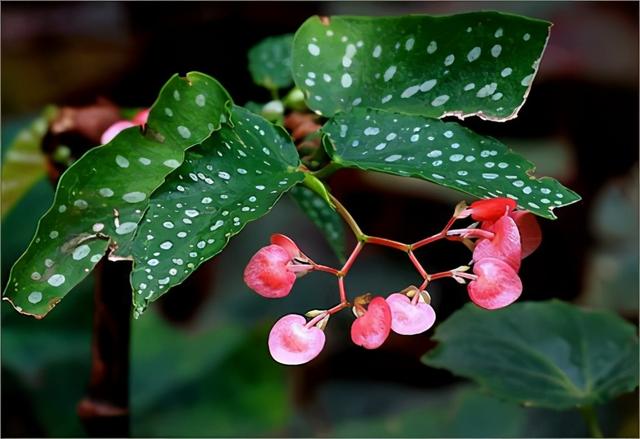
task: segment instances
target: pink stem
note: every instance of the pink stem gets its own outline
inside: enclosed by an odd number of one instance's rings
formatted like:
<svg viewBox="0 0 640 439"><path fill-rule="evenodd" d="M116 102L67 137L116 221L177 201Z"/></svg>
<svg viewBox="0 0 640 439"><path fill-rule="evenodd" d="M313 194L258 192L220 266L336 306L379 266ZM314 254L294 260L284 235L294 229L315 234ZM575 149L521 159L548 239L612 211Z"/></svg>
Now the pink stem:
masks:
<svg viewBox="0 0 640 439"><path fill-rule="evenodd" d="M452 235L460 235L466 238L476 237L480 238L493 239L495 235L494 233L485 230L473 228L464 228L462 229L458 229L447 231L447 235L451 236Z"/></svg>
<svg viewBox="0 0 640 439"><path fill-rule="evenodd" d="M316 264L314 264L313 267L316 270L326 272L332 274L336 276L339 276L340 271L334 268L322 265Z"/></svg>
<svg viewBox="0 0 640 439"><path fill-rule="evenodd" d="M423 278L425 279L429 276L428 275L426 271L421 264L412 251L409 251L408 254L409 257L414 266Z"/></svg>
<svg viewBox="0 0 640 439"><path fill-rule="evenodd" d="M459 217L454 215L449 220L443 229L438 233L423 239L415 243L410 246L412 250L415 250L431 243L447 237L447 231L451 228L453 224Z"/></svg>
<svg viewBox="0 0 640 439"><path fill-rule="evenodd" d="M345 308L349 307L351 303L347 302L343 302L333 307L326 312L330 315L332 315L340 311Z"/></svg>
<svg viewBox="0 0 640 439"><path fill-rule="evenodd" d="M420 291L422 290L418 290L414 296L411 301L411 304L415 306L418 302L419 301Z"/></svg>
<svg viewBox="0 0 640 439"><path fill-rule="evenodd" d="M346 303L348 302L344 285L344 278L342 277L338 277L338 283L340 299L341 303Z"/></svg>
<svg viewBox="0 0 640 439"><path fill-rule="evenodd" d="M410 245L406 244L396 241L384 238L368 236L365 238L365 242L369 244L378 245L393 248L401 251L408 252L410 249Z"/></svg>
<svg viewBox="0 0 640 439"><path fill-rule="evenodd" d="M307 328L310 328L314 326L320 321L324 318L329 314L328 311L325 311L315 317L305 324L306 329Z"/></svg>
<svg viewBox="0 0 640 439"><path fill-rule="evenodd" d="M447 271L436 273L428 276L430 281L436 280L441 278L454 277L459 277L467 279L473 280L477 279L477 276L473 274L461 272Z"/></svg>
<svg viewBox="0 0 640 439"><path fill-rule="evenodd" d="M345 276L348 272L358 256L365 244L363 241L359 241L346 262L340 271L335 275L341 276Z"/></svg>

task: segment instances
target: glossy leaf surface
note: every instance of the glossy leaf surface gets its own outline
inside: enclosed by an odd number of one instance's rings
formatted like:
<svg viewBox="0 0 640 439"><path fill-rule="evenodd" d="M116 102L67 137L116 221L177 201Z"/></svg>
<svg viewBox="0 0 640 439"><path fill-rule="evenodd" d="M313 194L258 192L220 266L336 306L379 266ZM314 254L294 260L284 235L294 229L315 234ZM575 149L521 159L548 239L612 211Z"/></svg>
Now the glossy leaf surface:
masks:
<svg viewBox="0 0 640 439"><path fill-rule="evenodd" d="M221 252L231 237L240 232L245 225L267 213L284 192L303 179L305 175L298 169L299 161L296 149L287 133L282 129L241 107L234 107L230 123L233 127L226 124L202 144L188 151L184 164L168 177L167 181L155 192L136 236L134 246L134 267L131 277L134 294L134 315L142 314L149 301L155 300L175 285L180 283L201 264Z"/></svg>
<svg viewBox="0 0 640 439"><path fill-rule="evenodd" d="M153 107L145 130L135 127L123 131L108 144L92 149L70 167L60 179L53 205L40 221L34 238L30 246L13 267L4 296L20 312L41 318L62 299L64 295L89 273L109 248L113 251L112 258L130 257L129 245L152 192L163 183L165 177L182 163L185 150L207 138L228 116L230 97L215 79L201 73L189 73L185 79L174 75L165 85Z"/></svg>
<svg viewBox="0 0 640 439"><path fill-rule="evenodd" d="M516 200L519 206L536 214L548 218L554 218L553 209L576 202L581 198L554 179L545 177L538 179L532 176L534 165L493 138L479 135L455 122L444 122L438 119L410 116L373 109L355 109L346 114L342 113L332 118L322 129L330 138L324 142L328 154L339 164L343 166L423 179L482 198L499 197L509 197Z"/></svg>
<svg viewBox="0 0 640 439"><path fill-rule="evenodd" d="M327 117L357 107L370 107L434 117L453 115L461 117L476 115L489 120L507 120L516 116L528 93L549 35L550 23L514 15L495 12L476 12L449 16L357 17L346 16L325 18L313 17L304 23L295 36L292 66L296 85L306 92L308 105Z"/></svg>
<svg viewBox="0 0 640 439"><path fill-rule="evenodd" d="M635 327L611 313L584 310L560 301L517 303L501 310L486 311L469 304L458 311L437 328L435 338L440 344L423 358L428 365L449 370L455 374L469 378L479 383L498 396L529 406L563 409L603 403L623 393L633 390L638 385L638 340Z"/></svg>

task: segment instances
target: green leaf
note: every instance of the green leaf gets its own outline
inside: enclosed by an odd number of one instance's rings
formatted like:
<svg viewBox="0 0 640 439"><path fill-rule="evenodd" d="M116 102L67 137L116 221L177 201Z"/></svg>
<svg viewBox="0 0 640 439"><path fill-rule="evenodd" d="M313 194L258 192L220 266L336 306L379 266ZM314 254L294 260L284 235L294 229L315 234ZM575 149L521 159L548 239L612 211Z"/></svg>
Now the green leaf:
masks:
<svg viewBox="0 0 640 439"><path fill-rule="evenodd" d="M19 132L4 156L2 166L1 214L2 219L28 191L40 180L46 176L46 159L41 148L42 141L47 130L49 117L57 110L53 107L49 107L26 128Z"/></svg>
<svg viewBox="0 0 640 439"><path fill-rule="evenodd" d="M425 401L405 398L410 401L396 403L392 413L380 413L373 418L368 417L349 420L338 424L336 430L332 433L332 437L366 438L380 437L403 438L417 437L468 438L475 437L486 438L509 437L522 437L526 416L525 410L517 405L505 402L480 392L472 386L465 385L446 390L430 389L424 397Z"/></svg>
<svg viewBox="0 0 640 439"><path fill-rule="evenodd" d="M250 49L248 54L249 62L249 70L255 83L270 90L274 90L291 86L293 82L291 71L291 54L293 37L292 33L283 35L266 38Z"/></svg>
<svg viewBox="0 0 640 439"><path fill-rule="evenodd" d="M241 107L234 107L230 122L233 127L225 125L202 144L188 152L183 165L168 177L167 181L154 194L134 242L134 266L131 278L134 294L134 316L142 313L148 304L188 277L198 266L223 250L230 238L240 232L245 225L267 213L284 192L303 179L305 174L298 169L300 164L296 149L286 131Z"/></svg>
<svg viewBox="0 0 640 439"><path fill-rule="evenodd" d="M338 213L318 194L307 187L301 185L297 185L291 190L290 194L302 210L324 235L327 241L341 263L346 262L345 245L345 235L342 220Z"/></svg>
<svg viewBox="0 0 640 439"><path fill-rule="evenodd" d="M265 342L269 328L263 327L256 330L243 326L222 326L214 328L199 328L198 332L177 331L152 313L134 323L131 404L133 436L138 437L277 437L287 426L293 414L290 402L286 368L275 363L268 354ZM138 323L144 323L142 330L136 328ZM147 320L152 320L154 324L148 325Z"/></svg>
<svg viewBox="0 0 640 439"><path fill-rule="evenodd" d="M497 311L487 311L470 304L455 313L437 328L434 338L439 342L438 346L422 358L428 365L449 370L458 375L473 379L498 396L527 405L557 409L566 409L603 403L625 392L633 390L638 385L638 340L635 327L612 314L599 311L587 311L559 301L518 303Z"/></svg>
<svg viewBox="0 0 640 439"><path fill-rule="evenodd" d="M292 69L296 85L305 91L309 107L328 117L340 111L348 111L355 106L379 108L434 117L450 115L461 117L476 115L486 120L504 121L516 116L528 93L549 35L550 23L509 14L494 12L476 12L457 15L436 17L421 15L397 17L331 17L323 20L318 17L308 18L294 37Z"/></svg>
<svg viewBox="0 0 640 439"><path fill-rule="evenodd" d="M43 317L79 282L88 274L103 256L109 247L112 251L110 259L130 258L129 246L140 219L148 204L148 197L163 182L165 177L182 163L185 150L207 138L227 118L230 97L216 80L206 75L193 72L182 78L175 75L165 84L152 108L145 132L136 127L123 131L108 144L90 150L64 173L59 183L53 205L40 221L33 241L12 269L3 299L10 301L19 312L37 317Z"/></svg>
<svg viewBox="0 0 640 439"><path fill-rule="evenodd" d="M341 113L331 118L323 128L328 137L324 142L325 148L333 160L342 166L370 170L423 179L482 198L505 196L517 200L519 206L543 217L554 218L553 209L576 202L581 198L554 179L546 177L537 179L533 175L534 165L493 138L479 135L455 122L443 122L437 119L405 115L372 109L353 109L349 114Z"/></svg>

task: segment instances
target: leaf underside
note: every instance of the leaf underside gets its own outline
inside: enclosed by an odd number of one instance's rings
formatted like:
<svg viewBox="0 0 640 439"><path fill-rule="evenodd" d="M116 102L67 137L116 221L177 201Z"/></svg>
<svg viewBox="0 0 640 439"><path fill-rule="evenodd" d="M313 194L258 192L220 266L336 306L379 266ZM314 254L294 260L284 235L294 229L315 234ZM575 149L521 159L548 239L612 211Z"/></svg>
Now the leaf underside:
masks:
<svg viewBox="0 0 640 439"><path fill-rule="evenodd" d="M249 70L253 79L256 84L271 90L288 87L292 85L293 81L291 74L291 52L293 37L292 33L283 35L266 38L250 49L248 54L249 64Z"/></svg>
<svg viewBox="0 0 640 439"><path fill-rule="evenodd" d="M534 165L493 138L479 135L455 122L444 122L438 119L404 115L373 109L354 109L348 113L340 113L329 120L322 130L329 137L323 142L330 157L342 166L419 178L482 198L499 197L503 196L515 199L520 207L547 218L554 219L553 209L576 202L581 198L554 179L546 177L537 179L533 175Z"/></svg>
<svg viewBox="0 0 640 439"><path fill-rule="evenodd" d="M496 12L475 12L450 16L358 17L331 17L323 21L318 17L309 18L297 32L294 41L292 65L295 83L306 93L308 107L328 117L340 111L349 111L354 107L370 107L433 117L452 115L463 117L475 115L488 120L503 121L516 116L528 93L549 35L550 22Z"/></svg>
<svg viewBox="0 0 640 439"><path fill-rule="evenodd" d="M298 185L291 189L290 195L296 202L300 208L322 233L331 248L341 263L346 262L345 245L345 239L344 227L340 216L322 197L312 190L302 185Z"/></svg>
<svg viewBox="0 0 640 439"><path fill-rule="evenodd" d="M476 381L498 396L529 406L564 409L603 403L622 393L633 390L638 385L638 341L635 328L615 315L603 312L586 311L556 300L547 302L518 303L498 311L485 311L469 303L437 328L434 338L440 343L422 359L429 365L447 369L456 374Z"/></svg>
<svg viewBox="0 0 640 439"><path fill-rule="evenodd" d="M304 178L304 174L298 170L299 160L296 149L286 131L241 107L234 107L230 122L231 126L226 124L202 144L188 151L183 165L168 177L166 182L155 192L134 240L134 268L130 277L134 293L134 316L141 314L149 303L168 291L171 287L180 283L201 264L223 250L230 238L238 233L248 222L258 219L269 211L282 194Z"/></svg>
<svg viewBox="0 0 640 439"><path fill-rule="evenodd" d="M165 84L151 110L145 131L135 127L123 131L108 144L90 150L64 173L59 182L53 205L40 221L34 238L29 247L12 268L3 299L10 301L19 312L42 318L78 283L91 271L104 255L107 249L111 247L113 258L130 258L129 246L139 221L148 203L148 197L164 180L167 175L182 163L185 150L207 138L227 118L231 98L215 79L201 73L188 73L185 79L175 75Z"/></svg>

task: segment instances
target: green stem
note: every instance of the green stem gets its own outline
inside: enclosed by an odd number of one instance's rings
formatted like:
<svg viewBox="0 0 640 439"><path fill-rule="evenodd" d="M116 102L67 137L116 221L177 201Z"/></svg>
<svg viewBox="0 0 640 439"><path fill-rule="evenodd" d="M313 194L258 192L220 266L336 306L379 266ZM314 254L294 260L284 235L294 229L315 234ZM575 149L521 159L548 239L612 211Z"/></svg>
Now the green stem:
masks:
<svg viewBox="0 0 640 439"><path fill-rule="evenodd" d="M335 206L336 210L348 225L354 234L358 241L366 241L367 236L363 233L359 226L351 215L347 210L334 196L329 193L328 195Z"/></svg>
<svg viewBox="0 0 640 439"><path fill-rule="evenodd" d="M591 437L596 438L603 438L603 434L598 421L596 412L593 406L585 406L579 409L584 418L590 433Z"/></svg>
<svg viewBox="0 0 640 439"><path fill-rule="evenodd" d="M323 179L331 175L336 171L342 167L337 163L333 161L327 165L320 169L311 173L311 174L319 179Z"/></svg>

